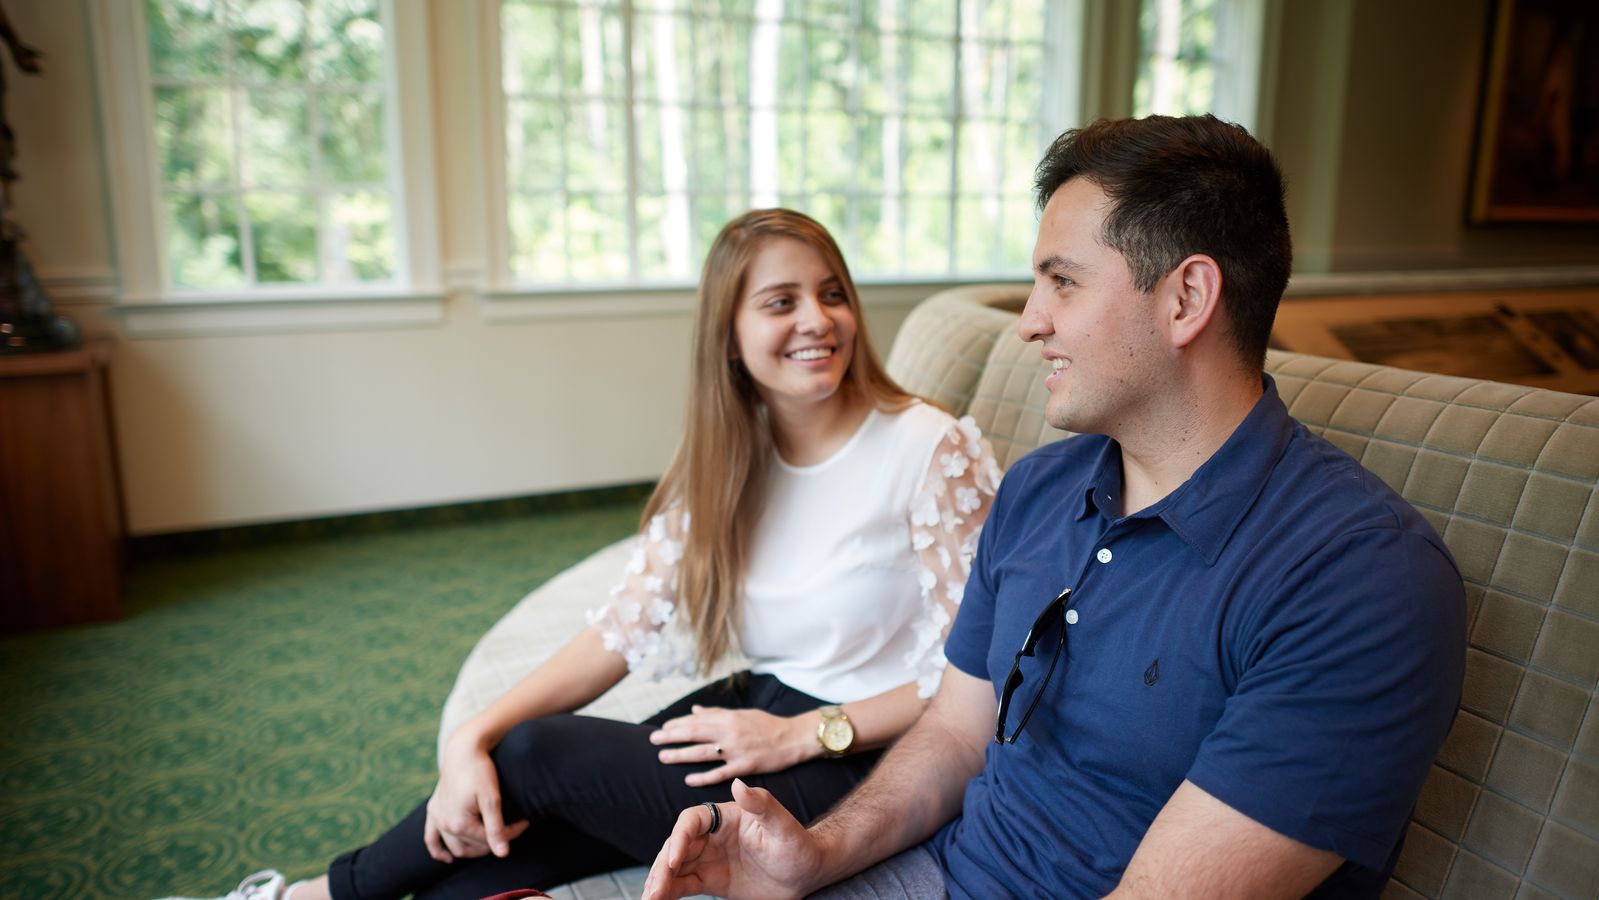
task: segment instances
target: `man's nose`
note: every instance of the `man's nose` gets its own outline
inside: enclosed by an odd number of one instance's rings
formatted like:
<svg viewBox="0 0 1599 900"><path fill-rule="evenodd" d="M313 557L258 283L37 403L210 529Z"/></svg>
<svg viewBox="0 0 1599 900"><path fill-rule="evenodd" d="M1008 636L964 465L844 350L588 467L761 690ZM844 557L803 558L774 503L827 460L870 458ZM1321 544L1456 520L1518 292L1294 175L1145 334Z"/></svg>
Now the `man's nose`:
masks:
<svg viewBox="0 0 1599 900"><path fill-rule="evenodd" d="M1045 301L1041 294L1042 288L1036 284L1027 299L1018 322L1018 336L1025 342L1039 341L1052 332L1052 325L1044 310Z"/></svg>

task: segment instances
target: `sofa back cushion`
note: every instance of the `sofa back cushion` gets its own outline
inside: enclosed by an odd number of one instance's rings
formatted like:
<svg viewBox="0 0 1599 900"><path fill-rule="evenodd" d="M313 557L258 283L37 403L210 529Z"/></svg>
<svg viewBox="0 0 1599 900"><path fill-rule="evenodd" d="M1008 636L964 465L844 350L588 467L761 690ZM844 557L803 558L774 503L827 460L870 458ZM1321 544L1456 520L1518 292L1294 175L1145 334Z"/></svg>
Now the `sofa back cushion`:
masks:
<svg viewBox="0 0 1599 900"><path fill-rule="evenodd" d="M958 417L968 413L974 390L996 344L1020 343L1015 334L1016 314L1006 310L1005 304L1017 294L1015 285L989 285L944 292L920 303L902 324L884 366L904 389L940 405Z"/></svg>
<svg viewBox="0 0 1599 900"><path fill-rule="evenodd" d="M1291 414L1378 474L1428 518L1454 553L1466 585L1470 649L1461 711L1421 795L1389 895L1437 897L1599 897L1599 505L1599 399L1595 398L1274 351L1266 363ZM904 384L956 387L971 383L970 396L937 397L947 407L972 414L989 438L1002 467L1062 434L1042 422L1045 368L1036 347L1015 339L1015 315L1028 287L1013 285L956 289L927 300L905 321L889 369ZM957 378L896 368L895 364L945 365L952 356L962 360ZM989 354L974 379L965 367L973 348L987 345ZM903 341L941 340L946 328L953 349L899 347ZM985 336L953 333L982 327Z"/></svg>

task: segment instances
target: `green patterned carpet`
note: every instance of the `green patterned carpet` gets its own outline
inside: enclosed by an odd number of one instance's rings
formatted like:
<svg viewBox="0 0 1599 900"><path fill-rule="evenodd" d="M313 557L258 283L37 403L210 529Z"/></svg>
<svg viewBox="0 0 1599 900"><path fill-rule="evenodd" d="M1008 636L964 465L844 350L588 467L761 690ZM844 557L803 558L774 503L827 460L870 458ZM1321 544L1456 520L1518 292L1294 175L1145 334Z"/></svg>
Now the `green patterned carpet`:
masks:
<svg viewBox="0 0 1599 900"><path fill-rule="evenodd" d="M125 621L4 639L0 648L0 898L130 898L222 894L252 870L274 866L297 878L321 871L332 856L374 836L431 790L438 711L462 660L480 635L528 591L594 550L632 532L642 503L615 499L590 509L283 543L142 563L128 574Z"/></svg>

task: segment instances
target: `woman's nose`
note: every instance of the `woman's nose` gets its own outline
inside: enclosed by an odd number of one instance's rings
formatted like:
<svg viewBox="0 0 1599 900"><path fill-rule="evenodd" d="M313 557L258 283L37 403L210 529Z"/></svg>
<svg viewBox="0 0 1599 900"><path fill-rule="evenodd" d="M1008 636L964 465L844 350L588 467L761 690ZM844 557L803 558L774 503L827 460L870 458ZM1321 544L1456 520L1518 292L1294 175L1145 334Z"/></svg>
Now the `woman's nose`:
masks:
<svg viewBox="0 0 1599 900"><path fill-rule="evenodd" d="M802 302L800 309L799 328L809 333L818 334L825 334L831 331L833 326L832 320L827 314L825 307L815 298L808 298Z"/></svg>

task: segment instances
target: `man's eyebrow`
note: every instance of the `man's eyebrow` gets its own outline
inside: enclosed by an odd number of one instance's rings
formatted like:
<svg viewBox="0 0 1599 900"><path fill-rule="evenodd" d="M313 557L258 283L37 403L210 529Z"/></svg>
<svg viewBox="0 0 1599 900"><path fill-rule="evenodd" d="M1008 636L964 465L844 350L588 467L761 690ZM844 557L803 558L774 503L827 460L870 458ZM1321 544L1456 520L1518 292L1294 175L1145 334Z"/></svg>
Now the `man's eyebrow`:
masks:
<svg viewBox="0 0 1599 900"><path fill-rule="evenodd" d="M1043 274L1079 272L1087 269L1084 265L1064 256L1052 255L1040 261L1035 268L1038 273Z"/></svg>

